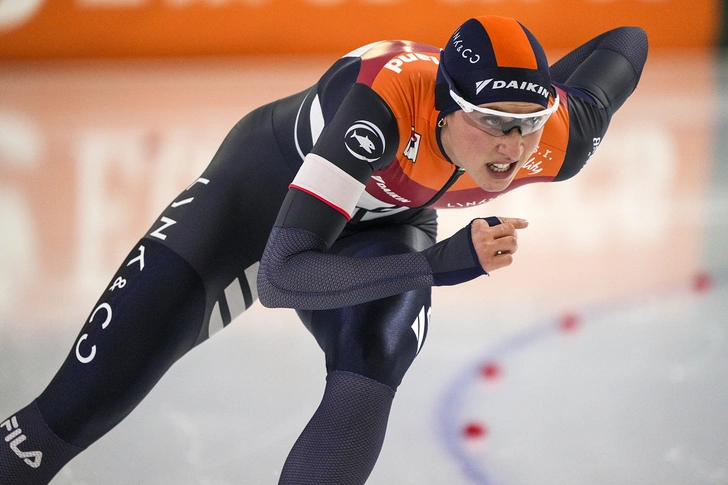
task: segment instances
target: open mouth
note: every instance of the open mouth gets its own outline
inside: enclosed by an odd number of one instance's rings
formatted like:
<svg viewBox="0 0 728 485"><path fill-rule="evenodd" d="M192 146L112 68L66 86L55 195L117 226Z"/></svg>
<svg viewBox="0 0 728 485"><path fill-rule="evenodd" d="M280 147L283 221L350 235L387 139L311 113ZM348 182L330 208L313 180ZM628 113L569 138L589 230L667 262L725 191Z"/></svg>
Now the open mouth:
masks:
<svg viewBox="0 0 728 485"><path fill-rule="evenodd" d="M487 164L488 168L493 171L498 172L505 172L509 170L511 168L512 164L510 163L506 164L502 164L490 163L491 164Z"/></svg>
<svg viewBox="0 0 728 485"><path fill-rule="evenodd" d="M485 164L491 176L497 178L505 177L509 176L512 172L516 164L515 162L511 163L491 163Z"/></svg>

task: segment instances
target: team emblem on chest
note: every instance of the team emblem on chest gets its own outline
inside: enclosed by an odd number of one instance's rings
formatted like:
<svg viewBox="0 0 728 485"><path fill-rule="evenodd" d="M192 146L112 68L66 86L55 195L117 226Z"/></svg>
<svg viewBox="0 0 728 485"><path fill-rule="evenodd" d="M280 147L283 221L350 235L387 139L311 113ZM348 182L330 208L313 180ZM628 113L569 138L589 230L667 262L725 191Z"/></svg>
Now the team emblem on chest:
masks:
<svg viewBox="0 0 728 485"><path fill-rule="evenodd" d="M403 155L414 163L416 163L416 160L419 149L420 143L422 136L415 131L414 127L412 127L410 138L408 143L404 150Z"/></svg>

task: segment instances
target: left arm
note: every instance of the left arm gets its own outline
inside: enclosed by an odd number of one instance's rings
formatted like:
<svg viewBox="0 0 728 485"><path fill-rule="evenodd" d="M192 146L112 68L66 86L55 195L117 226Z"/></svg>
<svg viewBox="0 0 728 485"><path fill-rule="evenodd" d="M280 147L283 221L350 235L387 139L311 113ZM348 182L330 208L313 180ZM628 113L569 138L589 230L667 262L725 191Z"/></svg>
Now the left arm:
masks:
<svg viewBox="0 0 728 485"><path fill-rule="evenodd" d="M635 89L638 83L647 58L648 44L645 31L638 27L621 27L606 32L575 49L551 66L552 81L587 92L595 98L606 111L609 119L622 105Z"/></svg>
<svg viewBox="0 0 728 485"><path fill-rule="evenodd" d="M606 32L575 49L551 66L552 80L563 88L568 95L569 117L569 138L565 162L553 181L562 181L572 177L581 170L603 138L613 115L633 92L638 84L647 56L648 45L646 33L639 27L621 27Z"/></svg>

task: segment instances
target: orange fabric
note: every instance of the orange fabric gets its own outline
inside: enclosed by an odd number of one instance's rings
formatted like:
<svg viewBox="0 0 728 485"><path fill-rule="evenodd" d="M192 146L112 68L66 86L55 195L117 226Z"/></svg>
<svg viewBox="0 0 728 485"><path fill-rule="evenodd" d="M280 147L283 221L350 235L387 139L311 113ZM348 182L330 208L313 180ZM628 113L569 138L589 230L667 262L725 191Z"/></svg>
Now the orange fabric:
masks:
<svg viewBox="0 0 728 485"><path fill-rule="evenodd" d="M569 122L568 109L566 105L566 93L560 90L561 105L559 110L552 114L545 127L537 150L517 174L514 180L533 177L544 177L553 178L558 174L564 159L569 138Z"/></svg>
<svg viewBox="0 0 728 485"><path fill-rule="evenodd" d="M402 136L397 154L403 175L423 186L437 191L452 173L452 166L441 156L436 140L435 132L437 113L434 106L435 73L439 60L439 52L416 52L412 54L404 54L396 58L407 58L411 55L418 61L404 63L398 72L388 69L382 69L375 79L372 88L385 100L392 110L397 120L400 134L411 132L413 137L421 137L425 142L418 145L416 160L411 160L404 153L411 139Z"/></svg>
<svg viewBox="0 0 728 485"><path fill-rule="evenodd" d="M365 2L358 0L238 0L234 1L96 0L89 2L74 0L13 0L29 7L11 19L0 11L0 59L54 58L59 57L93 57L311 53L326 53L336 56L373 41L387 39L409 39L436 46L443 45L455 29L466 19L483 14L509 16L517 19L531 30L546 49L561 50L573 48L608 29L623 25L639 25L648 32L651 47L705 47L717 44L722 15L722 2L718 0L607 0L596 2L577 0L487 2L487 6L479 6L473 2L453 2L449 0L392 0L385 2Z"/></svg>
<svg viewBox="0 0 728 485"><path fill-rule="evenodd" d="M428 50L422 44L413 44L413 51L396 56L377 74L371 86L389 105L397 121L400 133L411 133L410 137L401 137L397 154L397 163L393 163L376 173L367 185L367 192L385 203L417 207L425 204L446 184L455 171L455 166L443 157L437 144L436 131L438 113L435 109L434 95L437 65L439 61L439 53ZM564 161L569 135L569 119L565 93L560 92L562 102L560 108L547 122L537 151L517 174L513 182L506 192L527 183L548 182L557 175ZM498 195L483 191L466 172L448 190L432 207L436 208L473 206L484 203Z"/></svg>
<svg viewBox="0 0 728 485"><path fill-rule="evenodd" d="M485 28L489 35L498 66L503 67L533 69L538 69L537 61L530 44L529 39L518 22L512 18L503 23L502 18L487 17L477 18Z"/></svg>

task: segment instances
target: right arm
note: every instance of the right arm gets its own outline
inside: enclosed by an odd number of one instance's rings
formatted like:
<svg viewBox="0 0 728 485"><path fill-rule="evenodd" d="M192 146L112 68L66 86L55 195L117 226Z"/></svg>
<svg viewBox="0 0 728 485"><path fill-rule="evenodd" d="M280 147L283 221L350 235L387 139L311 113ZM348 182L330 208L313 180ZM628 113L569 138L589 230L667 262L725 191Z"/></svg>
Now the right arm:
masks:
<svg viewBox="0 0 728 485"><path fill-rule="evenodd" d="M481 220L476 220L450 237L423 251L368 258L351 257L328 253L328 249L340 234L372 173L394 160L399 143L397 124L391 111L382 98L367 86L355 83L344 98L292 182L269 237L258 272L258 295L263 306L303 309L324 309L344 307L393 295L423 287L459 284L511 263L509 259L515 250L515 239L508 236L516 231L511 223L491 228ZM486 246L493 256L480 260L480 246ZM377 130L367 131L367 127L376 126Z"/></svg>

